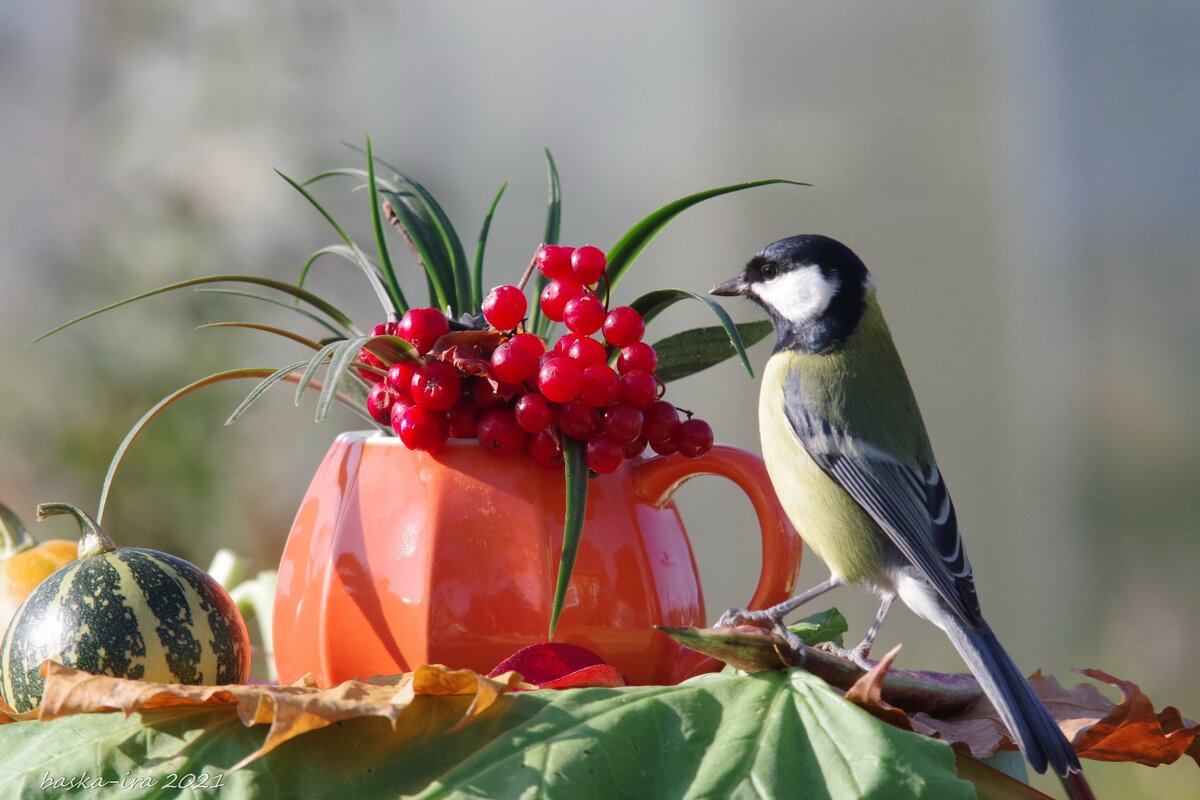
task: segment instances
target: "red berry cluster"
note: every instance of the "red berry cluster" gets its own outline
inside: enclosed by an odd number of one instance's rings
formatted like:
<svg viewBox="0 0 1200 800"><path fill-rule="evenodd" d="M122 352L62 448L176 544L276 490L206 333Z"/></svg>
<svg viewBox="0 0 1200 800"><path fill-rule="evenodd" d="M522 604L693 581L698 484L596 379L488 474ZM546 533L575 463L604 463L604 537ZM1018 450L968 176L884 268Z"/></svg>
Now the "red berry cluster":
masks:
<svg viewBox="0 0 1200 800"><path fill-rule="evenodd" d="M658 359L653 347L641 341L646 327L640 313L627 306L608 309L595 291L606 270L606 256L599 248L546 245L539 249L533 263L549 281L539 297L543 315L569 329L551 348L536 334L519 331L528 309L523 290L511 284L494 288L482 302L483 318L501 335L477 374L468 374L443 359L401 360L388 367L368 350L360 352L359 361L386 371L386 378L370 370L359 370L374 384L367 397L367 409L374 419L392 426L407 448L434 452L450 438L477 438L483 448L497 455L512 455L526 448L537 463L552 468L562 465L562 436L586 442L586 463L595 473L613 473L624 459L639 456L648 446L657 453L699 457L713 447L713 432L708 423L691 415L681 422L677 408L661 398L664 386L655 375ZM399 322L376 326L372 335L393 334L413 344L418 354L424 357L449 330L447 318L434 308L410 309ZM617 353L616 368L609 366L612 354Z"/></svg>

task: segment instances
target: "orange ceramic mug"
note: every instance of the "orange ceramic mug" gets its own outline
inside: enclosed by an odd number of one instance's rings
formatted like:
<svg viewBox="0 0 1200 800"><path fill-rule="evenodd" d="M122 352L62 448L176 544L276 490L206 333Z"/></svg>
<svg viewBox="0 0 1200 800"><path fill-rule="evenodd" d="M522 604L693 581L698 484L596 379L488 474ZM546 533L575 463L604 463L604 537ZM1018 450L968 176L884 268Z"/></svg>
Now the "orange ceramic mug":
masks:
<svg viewBox="0 0 1200 800"><path fill-rule="evenodd" d="M288 683L311 671L320 685L409 670L427 662L486 672L521 647L546 640L561 547L565 500L563 474L537 465L525 454L503 459L489 454L472 441L452 442L436 456L409 450L395 438L362 432L339 435L321 464L296 516L280 565L274 617L274 649L280 681ZM788 598L800 568L801 542L778 503L761 459L740 448L718 445L698 460L673 455L626 461L616 472L591 479L582 538L555 639L589 648L617 667L631 684L670 684L712 668L717 664L679 646L652 626L706 626L702 593L693 555L672 495L680 485L696 475L717 474L734 481L752 501L762 532L762 574L749 607L765 607Z"/></svg>

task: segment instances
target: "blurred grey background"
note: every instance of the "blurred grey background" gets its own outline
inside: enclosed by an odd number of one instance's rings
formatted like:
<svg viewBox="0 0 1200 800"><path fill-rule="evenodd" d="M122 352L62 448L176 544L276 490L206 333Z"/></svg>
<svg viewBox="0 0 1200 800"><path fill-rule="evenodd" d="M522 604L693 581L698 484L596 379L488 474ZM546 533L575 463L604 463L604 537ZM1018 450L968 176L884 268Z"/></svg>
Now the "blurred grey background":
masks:
<svg viewBox="0 0 1200 800"><path fill-rule="evenodd" d="M267 337L247 331L192 331L204 321L248 318L291 324L299 319L241 300L182 292L155 298L26 347L32 337L75 315L158 284L229 271L294 280L307 255L336 236L271 167L299 178L361 160L341 144L372 136L377 152L427 184L446 206L470 247L497 186L512 181L492 228L487 283L514 282L542 233L545 191L542 146L553 149L564 184L564 241L609 246L635 220L669 200L710 186L775 175L813 182L813 188L770 187L713 200L683 215L650 246L619 291L624 300L665 285L701 291L736 271L763 244L797 232L822 232L849 242L870 266L960 511L986 611L1019 664L1074 682L1070 667L1096 666L1140 683L1155 701L1199 716L1194 611L1200 604L1200 313L1200 223L1200 9L1193 2L939 3L555 3L211 2L192 4L9 1L0 7L0 398L0 498L31 520L37 501L69 500L94 509L107 462L130 425L169 390L224 367L281 365L299 356ZM159 546L206 565L216 547L232 545L266 569L275 563L295 508L319 459L338 430L360 426L348 412L314 427L312 399L297 411L283 389L230 429L220 424L250 386L224 385L183 401L153 423L118 477L105 525L121 543ZM733 487L707 478L680 491L713 616L748 599L759 571L754 518ZM711 421L720 440L757 449L756 385L731 362L673 386L670 394ZM1105 796L1194 797L1195 765L1152 769L1089 764ZM901 667L960 669L940 633L898 610L883 630L878 652L902 641ZM313 284L368 325L381 315L353 268L325 262ZM329 181L317 193L357 237L370 242L366 195ZM873 614L873 600L849 588L832 596L859 635ZM651 338L708 321L698 306L664 314ZM405 261L410 298L424 293L413 263ZM800 583L823 579L823 566L807 558ZM749 305L729 305L736 319L756 318ZM758 368L770 352L765 342L751 353ZM59 523L39 536L70 535Z"/></svg>

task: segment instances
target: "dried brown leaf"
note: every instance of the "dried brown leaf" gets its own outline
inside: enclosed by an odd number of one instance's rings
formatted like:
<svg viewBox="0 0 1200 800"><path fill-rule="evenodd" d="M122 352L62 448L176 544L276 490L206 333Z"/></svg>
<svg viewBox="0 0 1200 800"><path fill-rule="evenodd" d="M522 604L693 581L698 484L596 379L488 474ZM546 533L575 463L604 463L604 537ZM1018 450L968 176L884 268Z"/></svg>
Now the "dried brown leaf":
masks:
<svg viewBox="0 0 1200 800"><path fill-rule="evenodd" d="M908 715L903 711L885 702L882 696L882 689L885 678L902 645L897 645L890 651L846 691L846 698L878 718L897 727L908 730L912 729Z"/></svg>
<svg viewBox="0 0 1200 800"><path fill-rule="evenodd" d="M435 358L449 363L464 374L489 376L491 353L506 337L499 331L473 331L455 331L439 337L427 354L427 358Z"/></svg>
<svg viewBox="0 0 1200 800"><path fill-rule="evenodd" d="M235 705L244 725L271 724L261 748L243 759L233 769L250 763L284 742L302 734L344 720L370 716L387 718L396 729L416 696L472 695L474 699L454 728L461 728L496 703L500 696L521 683L519 674L511 672L489 679L467 670L452 670L439 665L418 667L414 672L359 681L347 681L335 687L319 689L308 675L292 686L254 685L196 686L154 683L92 675L48 660L43 668L47 684L38 718L45 721L74 714L98 711L122 711L127 716L139 710L181 705Z"/></svg>

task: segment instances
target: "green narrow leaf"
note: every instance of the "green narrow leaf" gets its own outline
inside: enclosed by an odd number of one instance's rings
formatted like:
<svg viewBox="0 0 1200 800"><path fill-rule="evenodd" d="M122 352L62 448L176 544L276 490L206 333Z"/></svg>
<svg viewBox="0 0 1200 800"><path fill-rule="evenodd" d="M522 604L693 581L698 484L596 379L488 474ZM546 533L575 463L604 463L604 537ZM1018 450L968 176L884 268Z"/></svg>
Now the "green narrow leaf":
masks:
<svg viewBox="0 0 1200 800"><path fill-rule="evenodd" d="M327 417L336 396L338 388L362 346L371 339L369 335L341 343L341 350L336 350L331 356L330 365L326 373L325 382L317 402L315 417L315 422L321 422Z"/></svg>
<svg viewBox="0 0 1200 800"><path fill-rule="evenodd" d="M717 316L732 348L750 376L755 377L747 356L740 333L723 307L707 296L679 289L662 289L645 294L633 301L630 306L639 312L647 323L675 303L687 299L694 299L708 306Z"/></svg>
<svg viewBox="0 0 1200 800"><path fill-rule="evenodd" d="M810 184L788 179L765 179L715 188L684 197L667 204L653 212L637 223L608 251L607 275L611 286L615 287L624 273L640 253L659 232L680 213L701 202L721 195L773 184L786 184L800 186L810 186Z"/></svg>
<svg viewBox="0 0 1200 800"><path fill-rule="evenodd" d="M276 370L261 368L246 368L220 372L186 385L165 397L148 410L134 425L126 435L115 452L105 476L95 518L98 522L102 522L106 505L116 473L130 446L135 439L155 417L177 400L209 385L230 380L254 378L265 378L271 376ZM347 406L366 417L373 425L377 425L362 408L348 400Z"/></svg>
<svg viewBox="0 0 1200 800"><path fill-rule="evenodd" d="M424 269L430 289L431 305L444 311L452 303L454 284L453 271L440 249L436 235L430 224L422 215L411 194L383 191L384 195L388 198L396 215L400 231L412 248L420 265Z"/></svg>
<svg viewBox="0 0 1200 800"><path fill-rule="evenodd" d="M366 274L373 272L373 266L362 252L355 242L332 216L303 185L277 169L274 171L304 197L322 216L326 220L356 257L361 259L360 265ZM395 308L408 307L403 297L398 295L393 291L393 287L387 287L389 291L390 304L384 306L385 312ZM372 183L370 187L374 188L376 184Z"/></svg>
<svg viewBox="0 0 1200 800"><path fill-rule="evenodd" d="M548 638L553 639L572 572L582 533L588 494L588 469L586 464L584 443L568 437L563 438L563 448L566 500L563 534L563 545L551 614Z"/></svg>
<svg viewBox="0 0 1200 800"><path fill-rule="evenodd" d="M720 326L713 326L684 331L655 342L653 346L659 360L656 374L664 383L680 379L713 366L736 355L736 351L725 328ZM745 347L752 346L772 332L773 327L768 320L737 324L736 328Z"/></svg>
<svg viewBox="0 0 1200 800"><path fill-rule="evenodd" d="M268 332L290 340L315 350L319 350L321 346L319 343L295 333L278 327L255 323L230 321L224 322L209 323L197 326L196 330L202 330L228 328L241 328Z"/></svg>
<svg viewBox="0 0 1200 800"><path fill-rule="evenodd" d="M472 301L470 309L473 312L481 307L483 296L483 276L484 254L491 223L499 203L507 188L509 182L505 181L495 196L484 218L481 228L475 254L472 286L473 292Z"/></svg>
<svg viewBox="0 0 1200 800"><path fill-rule="evenodd" d="M354 168L338 168L324 171L313 176L304 181L302 185L309 186L332 177L353 177L362 180L365 187L370 178L368 171ZM395 184L383 178L376 176L375 180L379 188L391 191L398 191ZM366 155L366 151L358 147L352 148L361 154ZM374 158L375 163L384 163L380 158Z"/></svg>
<svg viewBox="0 0 1200 800"><path fill-rule="evenodd" d="M545 148L548 186L547 212L543 237L543 244L557 244L560 238L561 218L561 190L559 176L550 148ZM542 316L539 299L547 281L539 271L533 274L534 282L534 308L531 320L531 328L545 339L554 323Z"/></svg>
<svg viewBox="0 0 1200 800"><path fill-rule="evenodd" d="M452 317L471 311L471 279L464 249L455 229L441 206L429 191L419 182L407 175L400 175L401 186L408 189L419 202L419 204L440 246L441 257L445 260L448 271L452 277Z"/></svg>
<svg viewBox="0 0 1200 800"><path fill-rule="evenodd" d="M339 324L352 329L354 324L346 314L316 295L283 282L257 276L225 274L190 279L157 288L94 310L60 325L32 340L29 344L33 344L86 319L142 299L177 289L202 285L208 283L238 282L264 286L289 294L323 312Z"/></svg>
<svg viewBox="0 0 1200 800"><path fill-rule="evenodd" d="M298 287L303 288L307 280L311 268L319 258L325 255L336 255L360 268L376 295L382 307L386 310L392 308L392 298L374 262L362 251L353 249L345 245L332 245L320 249L313 253L305 263L297 283ZM397 286L397 293L403 300L403 295Z"/></svg>
<svg viewBox="0 0 1200 800"><path fill-rule="evenodd" d="M305 391L319 367L324 361L330 358L335 350L342 344L344 340L330 342L324 346L313 356L298 382L294 403L298 407L302 400Z"/></svg>
<svg viewBox="0 0 1200 800"><path fill-rule="evenodd" d="M366 147L368 182L372 221L379 258L389 294L393 298L399 301L399 305L393 307L393 312L399 316L409 310L393 266L384 233L381 205L375 173L372 153L371 140L367 136Z"/></svg>
<svg viewBox="0 0 1200 800"><path fill-rule="evenodd" d="M259 301L269 303L299 314L315 322L339 338L349 338L352 334L349 330L339 327L328 320L304 308L263 295L231 289L213 288L201 288L193 290L197 293L219 294L253 299Z"/></svg>
<svg viewBox="0 0 1200 800"><path fill-rule="evenodd" d="M272 386L281 381L289 375L300 370L307 365L308 359L291 364L277 370L262 381L247 395L226 420L224 424L228 426L234 423L248 410L250 406Z"/></svg>

